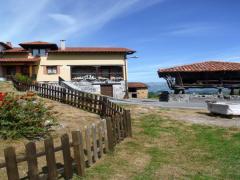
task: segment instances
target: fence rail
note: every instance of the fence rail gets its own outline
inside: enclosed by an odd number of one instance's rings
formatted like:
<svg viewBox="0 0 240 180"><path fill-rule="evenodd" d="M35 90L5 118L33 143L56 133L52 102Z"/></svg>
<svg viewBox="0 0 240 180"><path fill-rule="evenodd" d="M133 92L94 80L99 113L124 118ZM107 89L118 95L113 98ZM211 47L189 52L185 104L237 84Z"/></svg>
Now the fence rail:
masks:
<svg viewBox="0 0 240 180"><path fill-rule="evenodd" d="M10 180L20 179L18 168L18 164L23 162L27 162L28 169L27 176L23 177L31 180L42 179L57 179L58 177L62 177L66 179L71 179L74 173L78 174L80 176L85 176L85 168L91 167L95 162L103 156L103 154L109 151L107 134L106 127L106 119L96 125L94 124L91 126L85 128L85 134L80 131L73 131L71 134L72 140L71 142L68 134L63 134L60 139L61 145L55 147L53 138L51 137L44 140L44 151L37 152L36 146L35 142L30 142L25 145L25 154L21 156L17 156L15 152L15 148L9 147L4 150L5 162L0 164L0 168L6 167L7 175ZM42 168L40 168L38 162L38 158L45 157L46 158L47 172L43 173L38 170ZM63 159L63 164L59 162L55 154L61 151Z"/></svg>
<svg viewBox="0 0 240 180"><path fill-rule="evenodd" d="M68 133L61 136L61 146L54 147L53 139L51 137L45 140L44 139L45 150L43 151L37 152L36 145L34 142L29 142L25 147L26 151L24 155L20 156L15 154L15 148L11 147L4 149L5 161L6 162L0 163L0 168L6 168L8 179L13 180L20 179L18 167L18 164L22 162L27 162L28 171L27 178L32 180L39 179L57 179L60 175L66 179L71 179L73 172L80 176L85 176L85 168L90 167L100 158L101 158L103 154L113 150L117 143L121 142L124 138L133 136L132 135L130 111L123 108L109 101L107 97L66 88L45 84L36 83L32 84L24 84L13 79L13 83L16 89L20 91L28 91L28 90L37 92L39 96L57 101L94 113L99 114L104 120L98 124L85 128L84 139L82 132L78 131L72 132L72 142L70 142ZM40 175L37 158L41 157L46 156L47 171L44 175ZM63 160L63 164L61 168L58 168L55 153L62 151Z"/></svg>

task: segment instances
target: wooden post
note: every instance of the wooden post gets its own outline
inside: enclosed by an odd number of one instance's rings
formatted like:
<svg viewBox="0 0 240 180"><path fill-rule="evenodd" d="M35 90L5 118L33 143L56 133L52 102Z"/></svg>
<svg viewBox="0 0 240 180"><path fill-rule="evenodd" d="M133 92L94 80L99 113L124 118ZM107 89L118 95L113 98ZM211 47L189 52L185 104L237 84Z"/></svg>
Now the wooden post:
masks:
<svg viewBox="0 0 240 180"><path fill-rule="evenodd" d="M6 165L8 179L11 180L19 180L19 174L17 164L15 150L13 147L9 147L9 148L4 149L4 153Z"/></svg>
<svg viewBox="0 0 240 180"><path fill-rule="evenodd" d="M85 166L84 153L83 142L82 133L79 131L73 131L72 134L73 143L74 155L74 160L77 166L77 174L80 176L85 176Z"/></svg>
<svg viewBox="0 0 240 180"><path fill-rule="evenodd" d="M64 166L64 176L66 180L67 178L67 180L72 178L73 174L72 161L70 147L69 137L68 134L65 134L61 136L62 153L63 154Z"/></svg>
<svg viewBox="0 0 240 180"><path fill-rule="evenodd" d="M104 135L104 139L105 151L108 152L109 151L109 147L108 143L109 145L108 140L107 128L106 119L105 119L101 121L103 122L101 123L103 130Z"/></svg>
<svg viewBox="0 0 240 180"><path fill-rule="evenodd" d="M104 117L106 116L107 104L107 99L105 96L102 100L102 109L101 116Z"/></svg>
<svg viewBox="0 0 240 180"><path fill-rule="evenodd" d="M51 137L45 140L44 141L46 157L47 164L48 170L48 179L51 180L56 180L57 178L57 171L55 155L54 148L53 140Z"/></svg>
<svg viewBox="0 0 240 180"><path fill-rule="evenodd" d="M128 136L131 137L132 137L132 126L131 122L132 124L131 119L131 115L130 110L126 110L127 117L126 121L127 119L128 132Z"/></svg>
<svg viewBox="0 0 240 180"><path fill-rule="evenodd" d="M28 175L30 180L37 180L39 179L38 170L38 166L36 152L36 144L33 142L28 142L30 143L26 144L25 149L26 147L26 155L28 167Z"/></svg>
<svg viewBox="0 0 240 180"><path fill-rule="evenodd" d="M96 162L98 160L98 156L97 143L97 138L96 125L94 124L92 124L92 133L93 145L93 149L94 161Z"/></svg>
<svg viewBox="0 0 240 180"><path fill-rule="evenodd" d="M89 127L85 127L85 136L86 148L87 152L88 164L89 168L92 164L92 154L91 147L90 132L90 128Z"/></svg>
<svg viewBox="0 0 240 180"><path fill-rule="evenodd" d="M99 123L98 130L98 136L99 140L98 138L99 146L99 157L101 158L103 154L103 146L102 142L103 138L103 132L102 123Z"/></svg>
<svg viewBox="0 0 240 180"><path fill-rule="evenodd" d="M66 88L62 88L61 98L61 102L66 103Z"/></svg>
<svg viewBox="0 0 240 180"><path fill-rule="evenodd" d="M112 123L111 118L107 118L106 120L107 130L108 143L108 147L110 151L113 151L114 150L114 146L113 131L113 127Z"/></svg>
<svg viewBox="0 0 240 180"><path fill-rule="evenodd" d="M29 77L32 78L33 70L32 65L29 65Z"/></svg>

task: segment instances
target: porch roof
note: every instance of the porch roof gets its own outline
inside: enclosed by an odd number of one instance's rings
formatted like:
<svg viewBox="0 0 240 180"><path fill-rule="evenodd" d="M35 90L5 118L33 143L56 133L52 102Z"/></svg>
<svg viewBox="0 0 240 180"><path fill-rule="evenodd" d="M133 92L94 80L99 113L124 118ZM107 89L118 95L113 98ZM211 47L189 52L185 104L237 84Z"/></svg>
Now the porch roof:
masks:
<svg viewBox="0 0 240 180"><path fill-rule="evenodd" d="M0 62L36 62L40 61L40 58L0 58Z"/></svg>

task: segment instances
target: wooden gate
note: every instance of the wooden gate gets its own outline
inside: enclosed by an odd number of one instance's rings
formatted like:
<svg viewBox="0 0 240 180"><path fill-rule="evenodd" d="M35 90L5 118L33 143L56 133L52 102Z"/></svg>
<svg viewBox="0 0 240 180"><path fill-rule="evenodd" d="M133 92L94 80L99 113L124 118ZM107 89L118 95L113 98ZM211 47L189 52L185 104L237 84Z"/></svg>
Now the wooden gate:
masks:
<svg viewBox="0 0 240 180"><path fill-rule="evenodd" d="M111 85L101 85L101 94L107 96L113 97L113 86Z"/></svg>

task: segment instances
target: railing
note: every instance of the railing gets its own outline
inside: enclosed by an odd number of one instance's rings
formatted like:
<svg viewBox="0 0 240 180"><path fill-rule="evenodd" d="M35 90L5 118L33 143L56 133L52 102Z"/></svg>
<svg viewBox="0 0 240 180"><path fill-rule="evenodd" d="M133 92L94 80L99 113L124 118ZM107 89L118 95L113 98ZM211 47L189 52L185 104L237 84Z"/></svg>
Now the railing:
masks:
<svg viewBox="0 0 240 180"><path fill-rule="evenodd" d="M46 160L48 172L44 175L49 179L57 179L58 175L61 174L68 180L73 174L73 168L77 169L76 172L80 177L85 175L84 167L88 167L102 156L103 152L113 151L115 146L127 137L131 137L132 135L131 120L130 111L123 108L109 101L107 97L102 96L78 91L61 87L53 86L46 84L35 83L31 84L26 84L13 80L13 83L16 89L20 91L26 91L28 90L37 92L39 96L57 101L94 113L99 114L105 120L102 126L96 130L96 126L91 127L92 131L91 133L88 127L85 133L85 140L86 148L83 148L83 144L82 133L78 131L72 133L72 143L70 143L68 135L64 135L61 137L62 145L54 148L52 137L44 141L45 147L45 151L36 153L36 146L32 141L26 145L26 155L20 157L15 154L15 149L11 147L4 150L6 162L0 163L0 168L6 168L8 177L10 179L19 179L18 167L18 163L26 161L28 164L28 179L37 179L39 176L37 158L42 156L46 156ZM64 163L62 168L58 169L54 152L63 151L63 157ZM74 156L69 155L70 148L73 148ZM92 133L92 140L88 140L90 135Z"/></svg>
<svg viewBox="0 0 240 180"><path fill-rule="evenodd" d="M118 81L119 80L123 80L123 73L121 72L113 72L111 73L72 73L72 79L75 80L91 80L89 81L98 80L114 80Z"/></svg>

